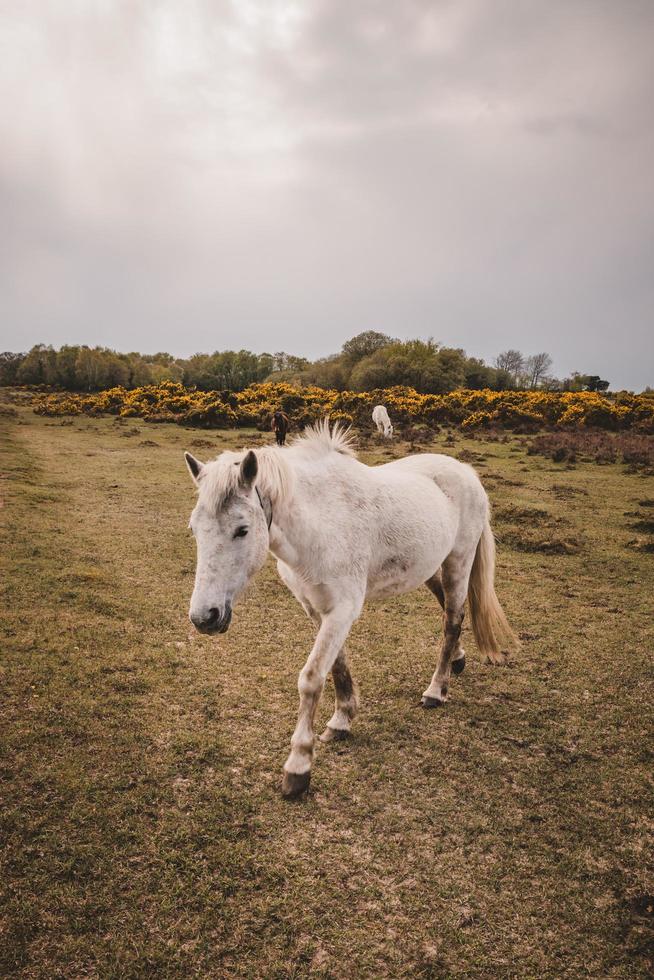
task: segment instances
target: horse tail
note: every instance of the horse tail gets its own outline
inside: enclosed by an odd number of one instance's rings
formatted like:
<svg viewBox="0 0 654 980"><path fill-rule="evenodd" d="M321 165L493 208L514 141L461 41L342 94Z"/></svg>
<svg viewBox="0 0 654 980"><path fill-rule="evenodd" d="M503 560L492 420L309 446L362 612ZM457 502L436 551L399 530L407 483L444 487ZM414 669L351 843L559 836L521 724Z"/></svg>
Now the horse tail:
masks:
<svg viewBox="0 0 654 980"><path fill-rule="evenodd" d="M480 652L493 663L503 663L505 659L499 643L504 640L513 650L519 648L520 644L508 621L495 592L494 584L495 562L495 541L488 516L477 547L469 581L468 596L473 633Z"/></svg>

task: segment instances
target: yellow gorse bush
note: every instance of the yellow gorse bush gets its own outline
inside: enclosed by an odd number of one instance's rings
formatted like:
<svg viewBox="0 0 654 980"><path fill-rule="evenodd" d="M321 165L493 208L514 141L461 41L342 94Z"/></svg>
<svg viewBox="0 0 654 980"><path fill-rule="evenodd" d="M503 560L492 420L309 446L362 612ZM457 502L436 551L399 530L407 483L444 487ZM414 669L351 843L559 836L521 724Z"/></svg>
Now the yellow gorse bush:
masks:
<svg viewBox="0 0 654 980"><path fill-rule="evenodd" d="M612 397L593 392L573 392L461 390L442 395L422 395L411 388L399 387L362 393L322 389L314 386L298 387L284 382L255 384L240 392L191 390L172 380L131 390L118 387L88 395L65 392L39 392L34 395L35 411L42 415L109 414L127 418L142 418L151 422L176 422L184 425L211 428L230 428L240 426L268 427L273 412L283 410L295 425L301 427L329 414L332 419L370 428L372 408L381 402L385 405L394 424L454 424L469 429L485 427L531 429L553 426L565 428L584 426L613 430L635 429L654 433L654 396L622 392Z"/></svg>

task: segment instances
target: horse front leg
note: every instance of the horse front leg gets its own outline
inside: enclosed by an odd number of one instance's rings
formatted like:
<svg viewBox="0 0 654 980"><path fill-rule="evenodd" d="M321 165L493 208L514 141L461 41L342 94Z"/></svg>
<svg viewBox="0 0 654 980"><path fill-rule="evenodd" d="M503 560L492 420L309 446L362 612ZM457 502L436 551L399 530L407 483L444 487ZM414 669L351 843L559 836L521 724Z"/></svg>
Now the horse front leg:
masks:
<svg viewBox="0 0 654 980"><path fill-rule="evenodd" d="M359 703L357 688L349 669L346 647L342 647L332 667L332 676L335 692L335 710L320 738L321 741L325 743L346 738L349 734L352 722L358 711Z"/></svg>
<svg viewBox="0 0 654 980"><path fill-rule="evenodd" d="M321 624L314 645L305 665L299 675L298 686L300 701L297 725L291 739L291 752L284 766L282 784L282 795L288 798L297 797L309 788L314 748L314 719L327 675L334 665L358 612L350 607L336 609L322 616Z"/></svg>

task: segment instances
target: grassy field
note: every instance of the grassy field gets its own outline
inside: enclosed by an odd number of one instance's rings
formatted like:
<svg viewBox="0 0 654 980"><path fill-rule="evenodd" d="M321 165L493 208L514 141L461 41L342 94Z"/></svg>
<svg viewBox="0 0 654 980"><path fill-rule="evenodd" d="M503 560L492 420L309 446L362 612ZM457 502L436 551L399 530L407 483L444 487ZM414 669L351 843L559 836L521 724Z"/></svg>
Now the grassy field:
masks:
<svg viewBox="0 0 654 980"><path fill-rule="evenodd" d="M441 434L430 447L474 462L494 502L499 548L498 591L524 647L505 670L481 665L467 630L468 665L444 710L425 712L416 706L434 668L440 623L436 602L427 590L367 607L351 638L350 653L363 704L351 741L318 747L311 792L306 801L284 803L277 790L297 707L296 678L312 641L311 625L268 564L236 612L229 634L214 639L197 635L186 618L195 565L194 544L186 526L195 496L181 456L185 447L203 459L225 448L268 441L262 433L195 431L107 419L45 420L22 408L1 418L3 644L0 665L2 864L0 871L0 975L10 977L645 977L653 969L652 616L654 605L652 480L617 465L560 465L527 454L519 439L476 441ZM369 440L361 457L373 463L410 451L406 443ZM331 681L320 708L322 722L332 713Z"/></svg>

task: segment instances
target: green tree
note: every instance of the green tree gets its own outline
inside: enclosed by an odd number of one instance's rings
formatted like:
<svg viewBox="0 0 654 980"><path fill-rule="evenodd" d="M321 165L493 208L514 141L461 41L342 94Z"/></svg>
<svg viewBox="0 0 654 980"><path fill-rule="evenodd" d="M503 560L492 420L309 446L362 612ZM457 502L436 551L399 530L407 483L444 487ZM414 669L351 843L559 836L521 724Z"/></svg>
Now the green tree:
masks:
<svg viewBox="0 0 654 980"><path fill-rule="evenodd" d="M117 386L129 386L130 372L129 365L114 352L100 347L92 348L84 346L79 349L75 365L75 372L78 387L82 390L91 391Z"/></svg>
<svg viewBox="0 0 654 980"><path fill-rule="evenodd" d="M514 387L514 381L512 375L506 370L486 365L483 360L474 358L466 358L464 369L465 376L464 384L467 389L480 390L485 388L493 390L506 390Z"/></svg>
<svg viewBox="0 0 654 980"><path fill-rule="evenodd" d="M571 391L596 391L600 392L608 390L610 383L599 376L595 375L584 374L577 372L573 372L571 376L565 379L561 384L562 390Z"/></svg>
<svg viewBox="0 0 654 980"><path fill-rule="evenodd" d="M24 353L16 353L7 351L0 353L0 385L5 386L13 385L18 383L18 376L20 367L27 355Z"/></svg>
<svg viewBox="0 0 654 980"><path fill-rule="evenodd" d="M217 352L210 355L202 354L193 355L188 361L179 363L182 369L182 380L184 384L206 390L225 390L239 391L253 383L262 381L271 373L274 362L273 356L269 354L258 355L246 350Z"/></svg>
<svg viewBox="0 0 654 980"><path fill-rule="evenodd" d="M349 387L350 375L351 368L342 355L333 355L333 356L321 359L309 365L303 375L307 382L326 389L335 389L341 391Z"/></svg>
<svg viewBox="0 0 654 980"><path fill-rule="evenodd" d="M53 385L57 383L56 360L56 355L53 347L40 344L32 347L19 366L17 373L17 379L20 384L40 384Z"/></svg>
<svg viewBox="0 0 654 980"><path fill-rule="evenodd" d="M342 353L350 362L355 363L381 349L394 343L393 339L387 335L373 330L368 330L357 335L344 343L342 347Z"/></svg>
<svg viewBox="0 0 654 980"><path fill-rule="evenodd" d="M594 375L585 375L586 389L588 391L600 392L608 390L609 386L609 381L603 380L600 376Z"/></svg>
<svg viewBox="0 0 654 980"><path fill-rule="evenodd" d="M272 366L270 375L283 372L299 373L307 369L309 365L308 359L286 353L287 352L276 352L272 357ZM266 357L269 355L261 355Z"/></svg>
<svg viewBox="0 0 654 980"><path fill-rule="evenodd" d="M55 364L56 376L56 384L68 390L74 390L78 387L77 383L75 366L80 348L77 346L63 345L56 354Z"/></svg>
<svg viewBox="0 0 654 980"><path fill-rule="evenodd" d="M465 378L465 356L462 350L442 348L431 339L427 341L416 340L394 343L379 349L359 362L351 373L350 382L352 389L361 391L397 385L410 386L423 393L443 393L462 386Z"/></svg>

